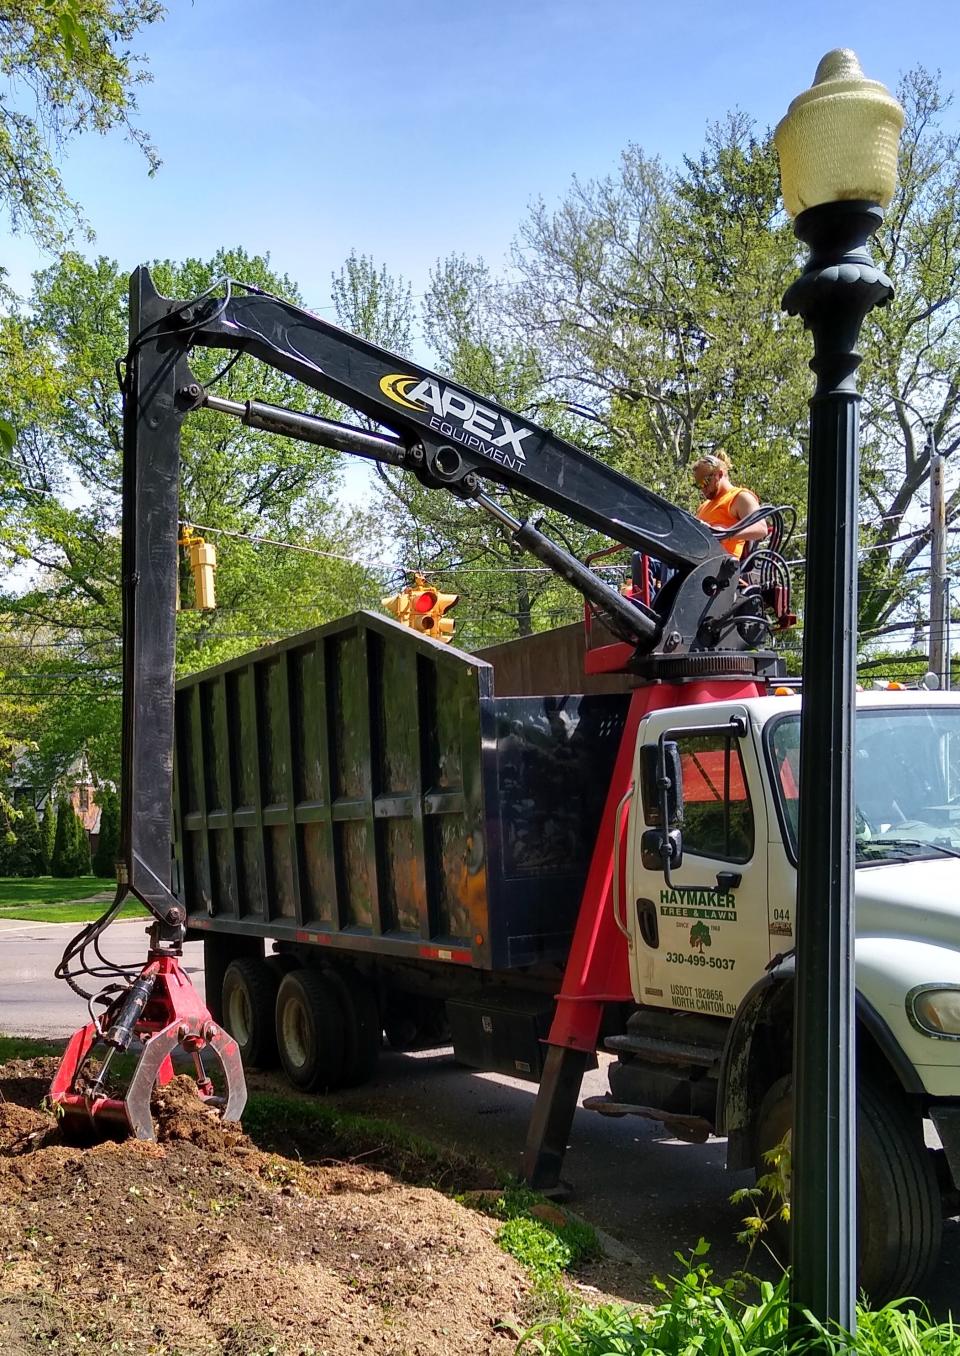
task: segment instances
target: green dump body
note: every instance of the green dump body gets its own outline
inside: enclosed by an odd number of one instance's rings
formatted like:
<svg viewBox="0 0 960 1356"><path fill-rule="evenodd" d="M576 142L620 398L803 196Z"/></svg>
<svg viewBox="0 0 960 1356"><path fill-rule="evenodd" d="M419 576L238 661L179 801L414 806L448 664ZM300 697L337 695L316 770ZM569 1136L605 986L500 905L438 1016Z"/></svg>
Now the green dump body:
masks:
<svg viewBox="0 0 960 1356"><path fill-rule="evenodd" d="M376 614L360 612L184 679L176 686L175 877L191 931L218 932L501 970L565 960L626 714L626 694L496 697L492 665Z"/></svg>

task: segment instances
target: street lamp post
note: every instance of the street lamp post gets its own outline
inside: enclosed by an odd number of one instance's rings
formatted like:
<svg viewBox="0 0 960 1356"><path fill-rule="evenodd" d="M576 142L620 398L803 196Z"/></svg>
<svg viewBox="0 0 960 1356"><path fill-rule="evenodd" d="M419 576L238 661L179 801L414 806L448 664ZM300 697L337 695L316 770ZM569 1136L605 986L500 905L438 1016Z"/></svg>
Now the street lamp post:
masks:
<svg viewBox="0 0 960 1356"><path fill-rule="evenodd" d="M893 194L902 109L882 86L866 80L852 51L831 51L819 64L812 88L794 99L774 136L780 159L784 202L810 255L805 269L784 296L784 309L801 317L813 336L816 388L810 404L807 564L804 624L794 1052L794 1124L792 1150L792 1298L796 1307L852 1332L855 1326L856 1236L853 862L854 822L852 755L854 724L859 428L856 343L866 314L892 297L892 283L872 262L866 246Z"/></svg>

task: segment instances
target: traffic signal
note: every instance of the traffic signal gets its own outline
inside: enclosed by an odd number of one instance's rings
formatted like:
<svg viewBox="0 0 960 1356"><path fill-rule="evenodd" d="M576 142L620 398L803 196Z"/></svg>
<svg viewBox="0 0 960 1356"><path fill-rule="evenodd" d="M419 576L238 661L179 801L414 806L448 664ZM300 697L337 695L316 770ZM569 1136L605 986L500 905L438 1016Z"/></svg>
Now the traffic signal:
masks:
<svg viewBox="0 0 960 1356"><path fill-rule="evenodd" d="M437 640L449 643L455 631L455 619L446 617L445 613L459 602L459 595L444 593L418 579L411 592L412 626L417 630Z"/></svg>
<svg viewBox="0 0 960 1356"><path fill-rule="evenodd" d="M423 576L416 574L413 583L394 595L381 600L382 606L401 623L421 633L445 642L449 642L455 630L455 620L444 614L458 602L459 595L443 593L427 583Z"/></svg>
<svg viewBox="0 0 960 1356"><path fill-rule="evenodd" d="M395 595L381 599L381 605L395 617L397 621L408 626L413 626L410 617L410 589L404 589Z"/></svg>
<svg viewBox="0 0 960 1356"><path fill-rule="evenodd" d="M446 612L457 604L459 600L459 595L443 593L438 593L436 602L432 615L435 619L435 638L448 643L455 632L456 622L454 618L445 616Z"/></svg>
<svg viewBox="0 0 960 1356"><path fill-rule="evenodd" d="M217 562L216 547L208 543L190 528L185 526L181 530L177 545L186 549L194 583L195 606L197 610L215 610L215 573Z"/></svg>

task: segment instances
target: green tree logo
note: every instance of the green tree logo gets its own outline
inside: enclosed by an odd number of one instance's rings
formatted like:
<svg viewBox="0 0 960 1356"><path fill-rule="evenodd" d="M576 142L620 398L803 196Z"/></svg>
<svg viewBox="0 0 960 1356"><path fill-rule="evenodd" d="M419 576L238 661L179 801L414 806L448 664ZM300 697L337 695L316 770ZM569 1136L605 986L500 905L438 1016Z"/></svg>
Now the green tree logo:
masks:
<svg viewBox="0 0 960 1356"><path fill-rule="evenodd" d="M702 953L704 947L712 947L712 940L709 927L703 921L699 921L692 926L690 933L690 945L697 948Z"/></svg>

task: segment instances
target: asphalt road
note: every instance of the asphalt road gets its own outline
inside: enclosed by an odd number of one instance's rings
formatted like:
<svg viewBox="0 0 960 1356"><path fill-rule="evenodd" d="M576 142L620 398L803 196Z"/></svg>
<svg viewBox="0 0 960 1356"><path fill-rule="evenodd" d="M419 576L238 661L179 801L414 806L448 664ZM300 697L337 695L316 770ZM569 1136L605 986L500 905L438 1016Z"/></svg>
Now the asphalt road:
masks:
<svg viewBox="0 0 960 1356"><path fill-rule="evenodd" d="M55 1038L66 1037L89 1020L86 1003L63 982L54 978L54 971L65 946L80 929L82 924L27 923L5 919L0 921L0 1033ZM109 960L128 965L142 964L146 955L145 920L119 920L109 929L102 949ZM202 943L191 943L186 946L184 964L194 983L203 990Z"/></svg>
<svg viewBox="0 0 960 1356"><path fill-rule="evenodd" d="M734 1241L742 1208L729 1205L730 1191L751 1181L751 1174L728 1174L723 1167L726 1144L720 1139L697 1146L672 1139L657 1125L636 1118L610 1119L580 1109L576 1114L563 1174L574 1190L569 1206L624 1244L638 1259L622 1273L624 1299L646 1297L650 1273L668 1276L677 1266L673 1253L688 1251L702 1235L710 1242L713 1265L722 1276L743 1265L745 1251ZM384 1050L375 1083L335 1095L337 1105L390 1117L441 1142L478 1151L512 1171L518 1167L536 1086L496 1075L476 1073L456 1064L450 1050L401 1055ZM85 1003L52 975L64 945L75 930L73 926L0 922L0 1032L63 1038L87 1020ZM948 1221L942 1255L927 1298L938 1314L960 1306L960 1224ZM103 950L113 959L134 964L145 955L142 921L113 924ZM185 966L202 991L201 945L193 942L186 947ZM583 1096L601 1094L607 1089L602 1065L584 1081Z"/></svg>

